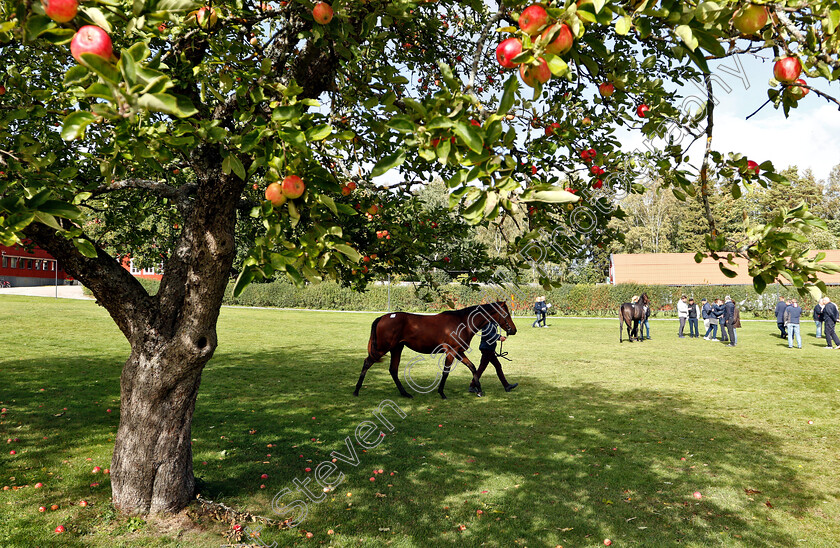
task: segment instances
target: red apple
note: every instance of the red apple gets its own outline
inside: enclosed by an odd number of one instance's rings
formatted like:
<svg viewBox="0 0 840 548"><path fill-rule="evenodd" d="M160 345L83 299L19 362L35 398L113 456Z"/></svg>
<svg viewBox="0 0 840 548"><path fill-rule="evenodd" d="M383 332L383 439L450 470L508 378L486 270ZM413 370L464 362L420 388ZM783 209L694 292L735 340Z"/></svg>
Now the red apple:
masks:
<svg viewBox="0 0 840 548"><path fill-rule="evenodd" d="M65 531L65 527L62 525L60 525L55 528L55 533L64 533Z"/></svg>
<svg viewBox="0 0 840 548"><path fill-rule="evenodd" d="M523 81L530 87L535 87L538 83L543 84L551 78L551 73L546 61L542 58L538 58L539 66L520 64L520 75Z"/></svg>
<svg viewBox="0 0 840 548"><path fill-rule="evenodd" d="M604 545L607 546L611 546L612 542L610 539L605 539L603 542Z"/></svg>
<svg viewBox="0 0 840 548"><path fill-rule="evenodd" d="M94 54L105 60L109 60L113 54L112 42L108 34L102 29L93 25L85 25L80 28L73 37L70 47L72 56L77 62L81 62L80 56L85 53Z"/></svg>
<svg viewBox="0 0 840 548"><path fill-rule="evenodd" d="M305 184L299 176L295 175L289 175L282 182L282 193L289 199L295 199L300 197L305 192Z"/></svg>
<svg viewBox="0 0 840 548"><path fill-rule="evenodd" d="M702 498L702 494L698 491L696 491L693 493L693 497L697 499L701 499Z"/></svg>
<svg viewBox="0 0 840 548"><path fill-rule="evenodd" d="M6 91L6 90L5 86L1 85L0 86L0 96L5 95Z"/></svg>
<svg viewBox="0 0 840 548"><path fill-rule="evenodd" d="M602 188L603 184L603 182L601 179L597 179L595 183L592 184L592 188L597 189L598 189Z"/></svg>
<svg viewBox="0 0 840 548"><path fill-rule="evenodd" d="M281 183L273 182L266 187L265 194L265 198L272 203L273 206L278 207L282 206L286 202L286 197L283 193Z"/></svg>
<svg viewBox="0 0 840 548"><path fill-rule="evenodd" d="M46 512L46 510L47 510L45 506L40 506L38 509L39 512Z"/></svg>
<svg viewBox="0 0 840 548"><path fill-rule="evenodd" d="M802 68L801 63L798 57L784 57L777 61L774 66L774 76L776 80L785 83L792 83L799 78Z"/></svg>
<svg viewBox="0 0 840 548"><path fill-rule="evenodd" d="M333 16L333 10L331 6L325 2L320 2L312 9L312 14L315 21L323 25L328 24L332 20Z"/></svg>
<svg viewBox="0 0 840 548"><path fill-rule="evenodd" d="M541 5L533 4L523 10L519 18L519 27L525 32L530 35L536 34L548 21L548 15L546 11Z"/></svg>
<svg viewBox="0 0 840 548"><path fill-rule="evenodd" d="M42 4L46 15L55 22L62 23L68 22L75 18L78 10L78 0L42 0Z"/></svg>
<svg viewBox="0 0 840 548"><path fill-rule="evenodd" d="M556 35L554 40L545 47L545 52L557 55L561 55L567 52L573 45L574 38L569 27L564 23L562 23ZM554 27L550 27L543 32L542 37L545 39Z"/></svg>
<svg viewBox="0 0 840 548"><path fill-rule="evenodd" d="M738 31L742 34L750 35L755 33L766 25L769 15L766 7L753 4L748 4L737 13L733 19L733 24Z"/></svg>
<svg viewBox="0 0 840 548"><path fill-rule="evenodd" d="M43 487L43 484L40 482L39 482L34 485L35 490Z"/></svg>
<svg viewBox="0 0 840 548"><path fill-rule="evenodd" d="M613 95L615 90L614 85L609 82L604 82L599 85L598 89L601 96L607 98Z"/></svg>
<svg viewBox="0 0 840 548"><path fill-rule="evenodd" d="M188 16L191 22L193 17L197 25L202 28L208 30L214 28L218 21L218 14L214 7L205 6L192 12Z"/></svg>
<svg viewBox="0 0 840 548"><path fill-rule="evenodd" d="M799 78L794 83L800 85L791 86L786 89L786 91L793 99L798 101L808 94L811 90L806 87L801 87L807 85L807 82L803 79Z"/></svg>
<svg viewBox="0 0 840 548"><path fill-rule="evenodd" d="M593 175L599 175L600 173L600 167L596 165L592 165L594 166L591 166L590 171Z"/></svg>
<svg viewBox="0 0 840 548"><path fill-rule="evenodd" d="M53 511L55 511L59 509L59 506L57 504L53 504L50 509Z"/></svg>
<svg viewBox="0 0 840 548"><path fill-rule="evenodd" d="M559 123L555 122L550 124L545 128L545 135L551 135L555 133L555 130L559 129L561 126Z"/></svg>
<svg viewBox="0 0 840 548"><path fill-rule="evenodd" d="M88 506L88 502L85 500L83 500L79 502L79 506L83 507L87 507Z"/></svg>
<svg viewBox="0 0 840 548"><path fill-rule="evenodd" d="M645 118L647 114L650 110L649 106L645 104L641 104L637 107L636 112L637 116L641 118Z"/></svg>
<svg viewBox="0 0 840 548"><path fill-rule="evenodd" d="M102 469L98 466L96 466L92 469L92 473L99 473L101 470Z"/></svg>
<svg viewBox="0 0 840 548"><path fill-rule="evenodd" d="M508 38L499 44L496 49L496 59L500 65L506 68L514 68L518 65L510 61L522 52L522 42L517 38Z"/></svg>
<svg viewBox="0 0 840 548"><path fill-rule="evenodd" d="M16 451L15 450L11 450L9 454L12 455L16 455Z"/></svg>
<svg viewBox="0 0 840 548"><path fill-rule="evenodd" d="M751 160L747 162L747 169L755 172L756 175L758 175L760 169L759 164L754 161Z"/></svg>
<svg viewBox="0 0 840 548"><path fill-rule="evenodd" d="M592 123L591 119L588 117L584 117L581 122L583 126L590 126Z"/></svg>

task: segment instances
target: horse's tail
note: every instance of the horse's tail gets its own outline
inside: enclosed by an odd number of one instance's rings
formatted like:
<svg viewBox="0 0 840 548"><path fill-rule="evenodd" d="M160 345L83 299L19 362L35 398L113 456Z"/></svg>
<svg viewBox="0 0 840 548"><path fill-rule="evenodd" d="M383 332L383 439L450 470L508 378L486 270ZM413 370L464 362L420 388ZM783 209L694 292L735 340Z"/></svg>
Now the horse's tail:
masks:
<svg viewBox="0 0 840 548"><path fill-rule="evenodd" d="M373 321L371 329L371 334L368 345L368 352L369 356L373 356L373 350L377 347L376 333L378 324L383 317L378 317Z"/></svg>

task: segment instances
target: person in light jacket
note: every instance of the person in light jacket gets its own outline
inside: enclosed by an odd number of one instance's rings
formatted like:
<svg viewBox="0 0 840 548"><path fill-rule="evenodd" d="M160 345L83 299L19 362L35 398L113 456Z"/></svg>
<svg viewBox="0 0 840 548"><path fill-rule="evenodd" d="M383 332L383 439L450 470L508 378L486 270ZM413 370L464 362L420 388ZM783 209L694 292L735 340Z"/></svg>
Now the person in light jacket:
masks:
<svg viewBox="0 0 840 548"><path fill-rule="evenodd" d="M677 308L680 327L679 326L678 338L684 338L684 329L688 316L689 308L686 295L682 295L680 299L677 304Z"/></svg>
<svg viewBox="0 0 840 548"><path fill-rule="evenodd" d="M815 323L816 331L816 338L822 338L822 321L823 299L821 298L816 304L813 310L812 316Z"/></svg>

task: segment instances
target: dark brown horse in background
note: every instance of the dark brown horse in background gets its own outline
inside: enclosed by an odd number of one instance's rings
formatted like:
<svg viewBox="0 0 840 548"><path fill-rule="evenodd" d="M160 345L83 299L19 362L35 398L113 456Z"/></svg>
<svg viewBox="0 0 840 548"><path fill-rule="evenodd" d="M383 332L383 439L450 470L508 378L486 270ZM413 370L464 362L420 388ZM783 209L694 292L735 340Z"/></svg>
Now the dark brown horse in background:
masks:
<svg viewBox="0 0 840 548"><path fill-rule="evenodd" d="M619 326L620 330L620 344L622 341L624 325L626 325L629 343L635 339L640 341L644 338L639 336L639 329L640 323L644 321L650 303L646 293L643 293L636 303L623 303L620 307L619 314L620 322ZM631 331L631 321L633 322L632 327L632 334Z"/></svg>
<svg viewBox="0 0 840 548"><path fill-rule="evenodd" d="M477 395L483 396L476 367L466 356L472 337L490 322L498 323L510 336L517 332L506 302L500 301L432 315L422 315L407 313L393 313L384 315L373 321L367 355L353 395L358 396L367 370L387 353L391 351L390 373L402 397L412 397L403 387L398 375L401 352L406 346L415 352L423 354L445 353L445 363L438 391L445 400L444 387L453 361L457 359L466 365L472 373Z"/></svg>

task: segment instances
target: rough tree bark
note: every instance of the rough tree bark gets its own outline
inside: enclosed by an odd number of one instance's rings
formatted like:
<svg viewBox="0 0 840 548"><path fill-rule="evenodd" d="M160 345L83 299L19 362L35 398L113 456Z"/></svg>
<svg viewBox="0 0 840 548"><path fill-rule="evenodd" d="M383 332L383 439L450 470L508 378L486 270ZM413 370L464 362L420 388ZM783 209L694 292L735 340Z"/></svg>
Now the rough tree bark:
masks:
<svg viewBox="0 0 840 548"><path fill-rule="evenodd" d="M185 221L181 238L166 263L159 294L150 297L138 282L108 254L98 248L98 258L83 257L69 241L53 229L35 223L26 230L27 235L61 262L67 272L90 288L99 303L107 309L130 343L132 351L121 374L121 413L112 464L112 489L114 506L127 514L172 513L183 509L194 496L191 443L191 424L202 371L217 346L216 323L235 254L234 231L236 220L236 206L245 183L234 175L224 176L219 168L222 159L215 153L205 151L200 159L192 163L199 179L196 194L210 199L198 199L183 203Z"/></svg>

